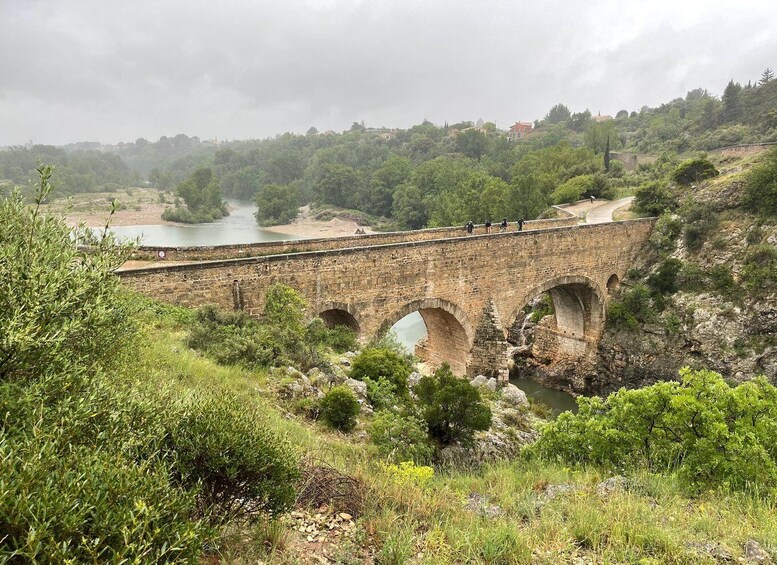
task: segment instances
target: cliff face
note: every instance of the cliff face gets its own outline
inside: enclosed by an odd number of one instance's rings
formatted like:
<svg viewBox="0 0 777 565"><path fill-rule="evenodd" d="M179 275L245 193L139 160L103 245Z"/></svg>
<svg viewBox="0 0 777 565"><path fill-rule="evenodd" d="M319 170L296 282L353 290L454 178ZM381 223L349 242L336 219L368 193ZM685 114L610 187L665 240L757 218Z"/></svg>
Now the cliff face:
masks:
<svg viewBox="0 0 777 565"><path fill-rule="evenodd" d="M677 377L678 369L684 366L711 369L734 381L742 381L763 374L777 385L777 218L754 215L742 209L745 175L751 166L757 165L763 156L749 156L745 158L717 158L715 163L721 173L719 177L681 191L678 212L661 219L651 240L651 250L623 284L615 301L636 302L641 288L643 311L635 325L619 323L611 316L597 352L584 362L542 365L531 359L524 363L531 377L548 386L582 394L604 394L624 386L631 388Z"/></svg>

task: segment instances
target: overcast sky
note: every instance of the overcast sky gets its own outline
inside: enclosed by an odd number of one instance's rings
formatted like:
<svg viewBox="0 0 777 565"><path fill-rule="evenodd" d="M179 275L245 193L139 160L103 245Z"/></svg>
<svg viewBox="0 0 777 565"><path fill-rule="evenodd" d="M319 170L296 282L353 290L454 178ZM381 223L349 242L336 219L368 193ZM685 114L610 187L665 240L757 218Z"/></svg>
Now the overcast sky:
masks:
<svg viewBox="0 0 777 565"><path fill-rule="evenodd" d="M439 123L483 119L504 127L513 122L540 119L554 103L563 102L573 110L607 114L660 104L701 86L720 96L729 78L745 83L759 78L765 67L777 68L777 0L314 0L306 1L193 0L0 0L0 145L86 141L110 143L185 133L207 139L267 138L286 131L303 133L311 126L339 131L362 119L368 127L406 127L426 119Z"/></svg>

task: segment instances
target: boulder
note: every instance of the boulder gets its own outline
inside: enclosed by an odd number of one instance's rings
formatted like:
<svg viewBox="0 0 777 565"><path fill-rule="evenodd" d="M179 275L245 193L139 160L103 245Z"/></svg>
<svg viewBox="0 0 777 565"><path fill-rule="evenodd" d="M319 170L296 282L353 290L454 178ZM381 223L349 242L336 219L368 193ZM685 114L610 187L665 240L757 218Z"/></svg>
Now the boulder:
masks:
<svg viewBox="0 0 777 565"><path fill-rule="evenodd" d="M504 404L515 407L528 406L528 400L524 391L512 384L506 384L501 391L501 402Z"/></svg>
<svg viewBox="0 0 777 565"><path fill-rule="evenodd" d="M363 381L359 381L351 378L346 379L344 384L351 389L359 400L365 400L367 395L367 385Z"/></svg>
<svg viewBox="0 0 777 565"><path fill-rule="evenodd" d="M414 388L418 383L422 377L422 375L418 372L413 372L408 376L407 381L407 383L409 388Z"/></svg>
<svg viewBox="0 0 777 565"><path fill-rule="evenodd" d="M495 391L497 386L497 381L493 378L488 378L483 375L479 375L470 381L471 385L477 388L484 388L490 391Z"/></svg>
<svg viewBox="0 0 777 565"><path fill-rule="evenodd" d="M761 546L757 541L751 539L745 543L744 548L745 557L748 563L772 563L771 557Z"/></svg>

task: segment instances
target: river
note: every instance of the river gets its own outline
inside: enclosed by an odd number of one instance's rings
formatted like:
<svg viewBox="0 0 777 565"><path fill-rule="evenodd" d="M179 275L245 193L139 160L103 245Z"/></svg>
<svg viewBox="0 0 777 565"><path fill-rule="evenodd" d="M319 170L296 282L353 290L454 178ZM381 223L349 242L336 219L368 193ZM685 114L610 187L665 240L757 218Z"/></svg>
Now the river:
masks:
<svg viewBox="0 0 777 565"><path fill-rule="evenodd" d="M140 238L141 245L178 247L193 246L205 246L254 243L269 241L296 240L302 238L294 235L277 233L259 227L254 217L256 207L251 201L226 200L230 207L230 215L215 222L202 224L179 224L118 226L110 228L119 238L126 239Z"/></svg>

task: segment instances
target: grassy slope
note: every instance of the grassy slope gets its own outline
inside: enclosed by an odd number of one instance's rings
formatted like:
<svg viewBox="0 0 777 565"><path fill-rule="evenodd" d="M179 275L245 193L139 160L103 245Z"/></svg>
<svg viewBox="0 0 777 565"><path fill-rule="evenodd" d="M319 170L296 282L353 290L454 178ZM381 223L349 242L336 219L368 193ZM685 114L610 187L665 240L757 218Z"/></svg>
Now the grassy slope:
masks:
<svg viewBox="0 0 777 565"><path fill-rule="evenodd" d="M288 415L276 402L268 373L218 366L183 345L183 327L168 313L147 322L145 338L138 359L137 375L152 386L169 387L177 395L203 389L226 388L251 403L265 416L267 426L287 438L302 454L311 453L364 480L367 492L365 512L358 519L354 537L328 547L328 555L339 563L565 563L570 562L715 563L715 551L742 557L744 543L752 538L772 552L777 551L777 505L774 501L718 492L705 492L694 498L685 495L674 478L646 473L633 477L629 489L600 496L595 486L606 477L595 469L574 470L540 462L516 461L487 466L477 471L438 472L426 486L394 480L358 433L346 437ZM263 525L249 532L238 529L225 539L217 557L229 562L316 563L320 545L307 543L303 535L291 529L288 516L277 526ZM467 499L473 492L487 497L489 505L499 505L502 514L492 519L465 509ZM554 497L547 495L547 485L571 485L571 489ZM267 551L269 540L277 546L276 551Z"/></svg>

